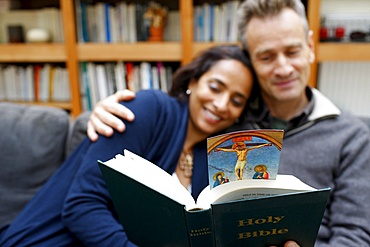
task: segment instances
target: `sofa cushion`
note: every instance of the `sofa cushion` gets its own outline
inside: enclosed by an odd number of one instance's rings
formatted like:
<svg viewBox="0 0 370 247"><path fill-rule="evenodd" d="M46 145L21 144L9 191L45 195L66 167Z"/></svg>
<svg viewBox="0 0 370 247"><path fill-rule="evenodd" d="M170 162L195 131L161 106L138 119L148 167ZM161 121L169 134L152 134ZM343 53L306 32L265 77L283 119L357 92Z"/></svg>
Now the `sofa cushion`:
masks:
<svg viewBox="0 0 370 247"><path fill-rule="evenodd" d="M68 157L71 153L80 143L87 135L87 123L89 119L91 113L90 111L86 111L81 113L78 117L74 119L70 125L70 127L69 132L66 144L66 157Z"/></svg>
<svg viewBox="0 0 370 247"><path fill-rule="evenodd" d="M63 161L65 154L65 145L69 127L69 116L67 112L58 108L39 106L21 105L4 102L0 104L0 128L1 132L0 137L0 200L1 204L0 211L0 228L11 221L38 190Z"/></svg>

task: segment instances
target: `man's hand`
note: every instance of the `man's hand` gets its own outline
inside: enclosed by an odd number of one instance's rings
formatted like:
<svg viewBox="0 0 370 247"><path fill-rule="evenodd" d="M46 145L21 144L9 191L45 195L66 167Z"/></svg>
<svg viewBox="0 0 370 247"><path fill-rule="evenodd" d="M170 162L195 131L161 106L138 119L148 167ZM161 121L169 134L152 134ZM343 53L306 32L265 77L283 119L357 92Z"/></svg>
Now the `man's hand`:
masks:
<svg viewBox="0 0 370 247"><path fill-rule="evenodd" d="M98 138L98 133L108 137L113 135L114 129L120 132L124 132L126 127L124 124L118 117L125 119L128 121L134 121L134 116L133 112L124 106L118 103L121 101L130 101L135 97L135 93L131 91L127 90L121 90L110 96L98 102L95 106L93 110L87 125L87 134L91 141L95 142Z"/></svg>
<svg viewBox="0 0 370 247"><path fill-rule="evenodd" d="M296 242L292 241L287 241L284 245L284 247L300 247ZM275 246L269 246L272 247L277 247Z"/></svg>
<svg viewBox="0 0 370 247"><path fill-rule="evenodd" d="M301 247L295 242L293 241L289 241L285 243L284 246L285 247Z"/></svg>

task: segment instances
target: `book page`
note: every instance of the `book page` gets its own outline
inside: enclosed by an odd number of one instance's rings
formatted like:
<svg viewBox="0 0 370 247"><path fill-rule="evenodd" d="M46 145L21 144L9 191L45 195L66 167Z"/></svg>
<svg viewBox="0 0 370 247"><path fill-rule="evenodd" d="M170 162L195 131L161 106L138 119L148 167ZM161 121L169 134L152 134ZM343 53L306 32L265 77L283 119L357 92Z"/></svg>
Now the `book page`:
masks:
<svg viewBox="0 0 370 247"><path fill-rule="evenodd" d="M181 204L191 208L195 207L195 202L190 193L180 183L164 170L147 160L125 149L124 155L116 155L114 159L104 162L106 165L122 173L143 184L164 195Z"/></svg>
<svg viewBox="0 0 370 247"><path fill-rule="evenodd" d="M301 192L306 191L312 191L316 189L304 183L300 180L292 175L281 175L279 174L275 180L265 180L259 179L243 180L229 183L210 189L210 185L202 191L197 200L197 205L199 206L206 207L211 204L216 203L230 202L231 201L246 199L259 198L284 194Z"/></svg>

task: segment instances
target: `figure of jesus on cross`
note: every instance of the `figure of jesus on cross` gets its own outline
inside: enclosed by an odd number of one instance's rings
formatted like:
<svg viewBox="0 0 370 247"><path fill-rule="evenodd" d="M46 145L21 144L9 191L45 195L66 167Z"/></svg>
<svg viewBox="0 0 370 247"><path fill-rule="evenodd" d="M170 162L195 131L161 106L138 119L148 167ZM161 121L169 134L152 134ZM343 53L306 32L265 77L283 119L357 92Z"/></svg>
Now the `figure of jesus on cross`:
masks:
<svg viewBox="0 0 370 247"><path fill-rule="evenodd" d="M235 165L235 169L234 170L238 180L242 180L244 168L246 165L247 159L247 155L250 150L261 148L265 146L272 146L272 144L271 143L267 143L254 146L250 147L247 148L245 143L243 142L237 142L233 144L231 149L225 148L217 148L216 147L215 152L221 151L226 152L235 152L237 155L237 161Z"/></svg>

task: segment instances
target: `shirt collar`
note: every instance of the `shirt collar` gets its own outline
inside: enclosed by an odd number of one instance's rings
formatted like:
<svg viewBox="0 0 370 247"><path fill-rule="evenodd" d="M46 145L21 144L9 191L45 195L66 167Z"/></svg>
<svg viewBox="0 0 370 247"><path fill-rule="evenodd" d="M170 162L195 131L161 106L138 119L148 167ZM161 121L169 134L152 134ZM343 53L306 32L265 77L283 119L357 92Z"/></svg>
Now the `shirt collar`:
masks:
<svg viewBox="0 0 370 247"><path fill-rule="evenodd" d="M314 99L312 91L309 87L306 87L306 95L309 101L303 110L300 115L293 117L290 121L286 121L272 117L268 108L263 101L261 95L255 98L249 105L249 109L247 113L246 120L249 121L258 123L261 127L269 129L274 128L284 129L286 131L299 126L307 122L308 120L308 116L312 113L314 106Z"/></svg>

